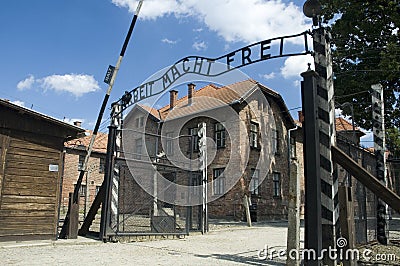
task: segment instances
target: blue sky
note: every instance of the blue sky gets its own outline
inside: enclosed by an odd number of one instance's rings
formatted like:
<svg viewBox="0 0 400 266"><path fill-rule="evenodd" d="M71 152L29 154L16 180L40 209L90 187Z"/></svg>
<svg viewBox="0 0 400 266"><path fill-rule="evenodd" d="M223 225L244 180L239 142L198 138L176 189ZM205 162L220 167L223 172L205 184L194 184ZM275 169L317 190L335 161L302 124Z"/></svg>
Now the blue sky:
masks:
<svg viewBox="0 0 400 266"><path fill-rule="evenodd" d="M92 129L108 84L102 83L109 64L115 65L136 6L138 1L130 0L41 0L35 1L23 0L5 1L0 9L1 63L0 67L1 87L0 98L8 99L26 107L68 122L81 119L85 128ZM205 0L201 1L189 0L145 0L142 9L111 94L110 103L122 96L124 90L130 90L139 85L154 73L189 55L200 55L208 57L217 57L257 41L298 33L311 28L311 22L302 13L303 1L276 0L272 1L258 0ZM307 69L307 63L312 61L310 55L265 61L240 69L248 76L281 93L289 109L301 106L300 91L300 73ZM284 44L287 48L302 52L302 42ZM291 113L296 118L297 108ZM102 129L108 127L105 122Z"/></svg>

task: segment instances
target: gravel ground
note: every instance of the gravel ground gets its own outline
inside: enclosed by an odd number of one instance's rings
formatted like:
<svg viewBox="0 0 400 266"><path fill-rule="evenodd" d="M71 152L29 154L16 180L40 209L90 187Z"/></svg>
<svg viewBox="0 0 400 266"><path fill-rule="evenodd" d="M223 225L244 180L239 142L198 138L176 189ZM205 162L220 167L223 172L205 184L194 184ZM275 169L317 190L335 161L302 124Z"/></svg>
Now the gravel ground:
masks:
<svg viewBox="0 0 400 266"><path fill-rule="evenodd" d="M51 241L7 242L0 242L0 265L173 265L281 265L285 265L285 260L275 257L272 261L268 258L259 258L257 254L266 255L258 252L266 248L278 250L286 248L287 223L283 222L255 223L250 229L244 223L219 221L210 225L210 232L205 235L194 233L182 239L172 239L126 243L104 243L88 238ZM364 260L358 265L400 265L400 243L386 246L371 243L360 248L361 252L366 248L372 250L369 262ZM388 255L395 254L394 260L384 261L378 261L374 259L376 254L384 254ZM301 244L303 244L303 227L302 230L302 239Z"/></svg>
<svg viewBox="0 0 400 266"><path fill-rule="evenodd" d="M183 239L177 239L127 243L103 243L94 240L83 238L76 240L69 240L25 242L15 243L17 242L0 243L0 265L7 265L172 265L252 265L285 265L283 261L276 260L272 261L259 259L257 255L266 245L270 248L280 249L286 247L286 223L270 223L253 226L249 228L242 224L218 224L212 226L212 231L205 235L198 234L189 236Z"/></svg>

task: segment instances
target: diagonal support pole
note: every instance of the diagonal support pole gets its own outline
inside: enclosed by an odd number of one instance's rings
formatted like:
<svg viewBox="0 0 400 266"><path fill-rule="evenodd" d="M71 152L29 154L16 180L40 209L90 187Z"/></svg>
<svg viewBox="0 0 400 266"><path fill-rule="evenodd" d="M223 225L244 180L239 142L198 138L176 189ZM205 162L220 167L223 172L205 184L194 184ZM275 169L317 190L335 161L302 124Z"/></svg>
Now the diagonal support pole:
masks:
<svg viewBox="0 0 400 266"><path fill-rule="evenodd" d="M384 185L376 178L367 171L360 166L351 158L344 152L337 147L332 145L332 152L333 160L340 165L353 176L359 181L376 195L379 195L382 200L386 203L392 208L398 212L400 212L400 196L395 193Z"/></svg>
<svg viewBox="0 0 400 266"><path fill-rule="evenodd" d="M111 92L118 72L123 58L124 56L130 39L140 11L143 1L144 0L140 0L138 4L136 11L132 19L131 23L118 59L115 68L113 67L111 79L107 82L109 86L103 100L96 123L95 127L93 131L89 145L87 148L87 153L81 170L74 190L73 201L74 203L78 203L79 197L79 192L83 178L87 170L88 163L98 131L100 127L101 121ZM70 212L68 211L65 218L63 226L60 233L59 238L67 238L67 230L70 219Z"/></svg>

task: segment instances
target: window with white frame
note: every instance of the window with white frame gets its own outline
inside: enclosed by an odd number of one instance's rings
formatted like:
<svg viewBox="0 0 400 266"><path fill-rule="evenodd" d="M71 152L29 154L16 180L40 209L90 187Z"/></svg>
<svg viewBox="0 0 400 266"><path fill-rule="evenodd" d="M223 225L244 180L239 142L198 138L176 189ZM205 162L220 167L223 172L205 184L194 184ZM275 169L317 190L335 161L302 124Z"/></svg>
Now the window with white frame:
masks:
<svg viewBox="0 0 400 266"><path fill-rule="evenodd" d="M296 138L292 136L291 138L290 136L290 155L292 159L293 157L293 159L297 157L296 150Z"/></svg>
<svg viewBox="0 0 400 266"><path fill-rule="evenodd" d="M272 152L276 154L277 153L279 153L279 131L275 129L273 130L272 131Z"/></svg>
<svg viewBox="0 0 400 266"><path fill-rule="evenodd" d="M192 195L195 196L201 195L200 194L200 187L202 184L201 180L202 178L202 174L200 173L193 173L193 175L191 177Z"/></svg>
<svg viewBox="0 0 400 266"><path fill-rule="evenodd" d="M274 172L273 175L273 196L276 197L280 197L281 195L281 174L277 172Z"/></svg>
<svg viewBox="0 0 400 266"><path fill-rule="evenodd" d="M86 196L87 187L86 184L81 184L80 188L79 189L79 196L84 197ZM74 188L76 188L76 184L74 184Z"/></svg>
<svg viewBox="0 0 400 266"><path fill-rule="evenodd" d="M257 123L251 122L250 125L250 146L254 148L257 148L258 146L258 141L259 125Z"/></svg>
<svg viewBox="0 0 400 266"><path fill-rule="evenodd" d="M259 174L259 169L251 169L251 180L249 185L249 189L252 195L259 195L259 182L260 182L259 178L260 172Z"/></svg>
<svg viewBox="0 0 400 266"><path fill-rule="evenodd" d="M140 161L142 153L143 142L141 138L135 140L135 148L134 153L135 153L134 157L135 159L139 159Z"/></svg>
<svg viewBox="0 0 400 266"><path fill-rule="evenodd" d="M105 158L99 158L99 173L104 173L105 169Z"/></svg>
<svg viewBox="0 0 400 266"><path fill-rule="evenodd" d="M221 148L225 147L225 141L226 133L225 128L222 123L217 123L214 125L215 135L215 140L217 148Z"/></svg>
<svg viewBox="0 0 400 266"><path fill-rule="evenodd" d="M83 170L84 163L85 157L85 155L79 155L78 164L78 171Z"/></svg>
<svg viewBox="0 0 400 266"><path fill-rule="evenodd" d="M199 151L199 145L198 128L196 127L189 129L189 134L191 137L190 143L190 147L192 152L196 152Z"/></svg>
<svg viewBox="0 0 400 266"><path fill-rule="evenodd" d="M224 172L225 168L216 168L218 169L213 169L213 195L220 195L224 194L225 190L225 179Z"/></svg>
<svg viewBox="0 0 400 266"><path fill-rule="evenodd" d="M138 117L136 119L136 127L139 128L143 127L144 123L144 117L142 116Z"/></svg>
<svg viewBox="0 0 400 266"><path fill-rule="evenodd" d="M166 149L165 151L166 155L172 155L173 153L173 134L171 131L170 133L166 133L166 138L165 145L166 143L165 149Z"/></svg>
<svg viewBox="0 0 400 266"><path fill-rule="evenodd" d="M97 196L98 192L99 193L101 186L96 186L95 192L95 196Z"/></svg>
<svg viewBox="0 0 400 266"><path fill-rule="evenodd" d="M262 111L263 113L264 111L264 101L262 99L258 99L258 110Z"/></svg>

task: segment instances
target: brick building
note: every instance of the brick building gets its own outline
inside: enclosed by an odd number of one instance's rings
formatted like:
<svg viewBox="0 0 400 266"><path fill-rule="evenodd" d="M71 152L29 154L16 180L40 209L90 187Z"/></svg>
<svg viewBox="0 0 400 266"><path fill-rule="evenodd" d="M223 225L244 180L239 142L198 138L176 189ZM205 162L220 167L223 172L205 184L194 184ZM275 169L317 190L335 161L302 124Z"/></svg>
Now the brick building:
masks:
<svg viewBox="0 0 400 266"><path fill-rule="evenodd" d="M80 194L80 211L85 210L87 212L97 193L104 179L104 174L105 158L107 146L107 140L108 134L99 132L96 137L90 159L88 163L87 172L84 176L79 194ZM85 136L65 143L64 146L64 157L62 185L62 191L61 204L62 212L67 212L68 204L69 193L73 192L76 183L79 176L79 171L83 165L86 154L86 150L90 142L92 130L85 130ZM80 127L80 122L75 122L74 124Z"/></svg>
<svg viewBox="0 0 400 266"><path fill-rule="evenodd" d="M162 108L156 109L137 104L124 120L124 129L135 133L129 136L131 148L124 147L126 157L138 161L146 157L155 158L155 154L166 153L169 163L176 163L189 158L196 159L199 155L199 151L197 131L199 123L206 123L206 136L214 141L207 145L207 149L212 155L208 167L207 182L213 182L208 192L208 198L212 200L208 205L209 218L227 218L242 219L244 214L243 203L244 194L249 195L253 217L258 220L269 219L281 219L287 216L288 179L289 175L288 130L296 126L282 98L278 93L251 79L221 87L210 84L196 91L194 84L189 84L187 96L178 99L178 91L170 91L170 103ZM201 172L196 169L189 171L181 171L177 169L168 169L162 174L169 180L182 185L200 185ZM169 191L172 202L179 202L182 196L178 191ZM154 135L161 134L161 140ZM141 167L136 167L138 175ZM182 164L179 168L181 169L187 166ZM140 133L140 127L146 134Z"/></svg>

